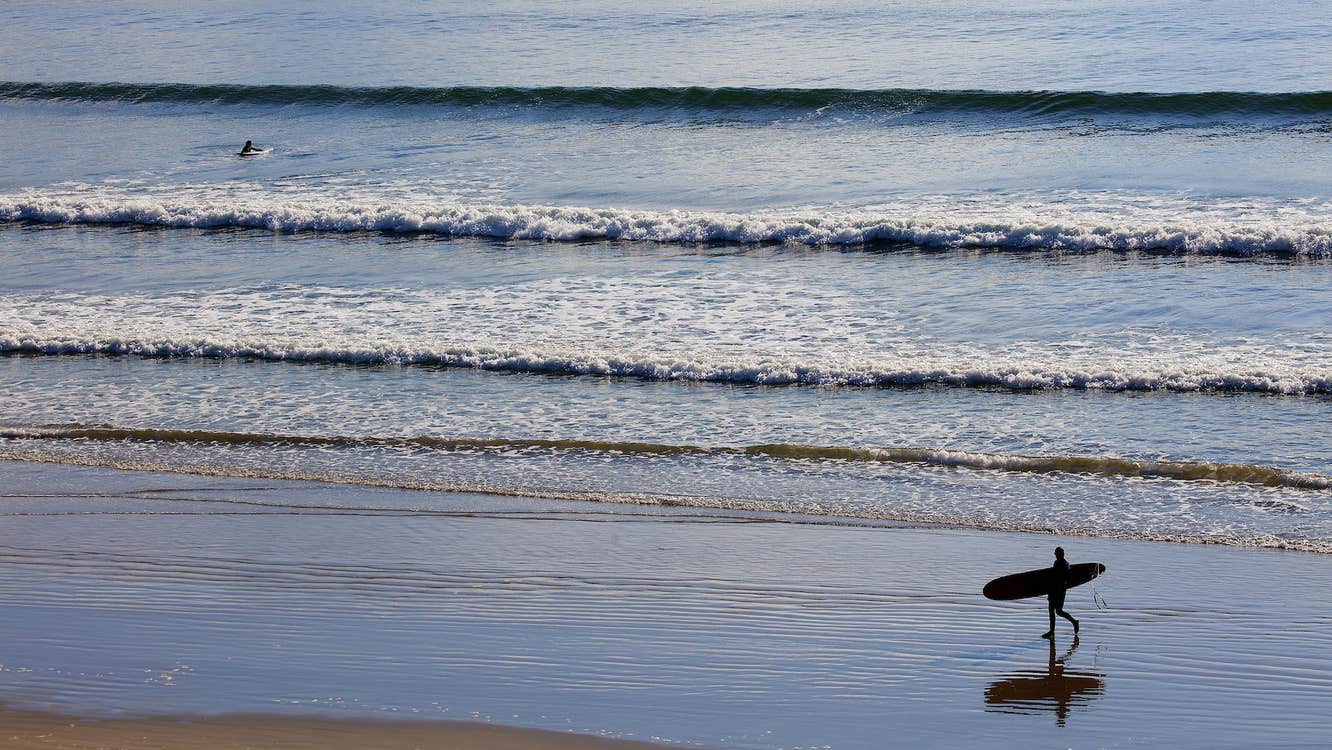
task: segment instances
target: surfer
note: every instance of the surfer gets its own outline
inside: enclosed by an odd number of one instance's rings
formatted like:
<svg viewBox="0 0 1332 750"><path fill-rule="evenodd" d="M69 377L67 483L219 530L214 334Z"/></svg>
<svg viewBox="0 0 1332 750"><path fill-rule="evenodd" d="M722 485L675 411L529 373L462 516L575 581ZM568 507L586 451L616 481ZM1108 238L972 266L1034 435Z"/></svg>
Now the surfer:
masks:
<svg viewBox="0 0 1332 750"><path fill-rule="evenodd" d="M1076 636L1079 629L1079 621L1063 610L1069 572L1069 565L1064 556L1064 551L1062 547L1056 547L1055 552L1056 559L1050 570L1050 588L1047 598L1049 617L1049 630L1041 636L1053 640L1054 636L1056 614L1065 618L1071 622Z"/></svg>
<svg viewBox="0 0 1332 750"><path fill-rule="evenodd" d="M254 147L251 140L247 140L239 153L241 156L261 152L261 150Z"/></svg>

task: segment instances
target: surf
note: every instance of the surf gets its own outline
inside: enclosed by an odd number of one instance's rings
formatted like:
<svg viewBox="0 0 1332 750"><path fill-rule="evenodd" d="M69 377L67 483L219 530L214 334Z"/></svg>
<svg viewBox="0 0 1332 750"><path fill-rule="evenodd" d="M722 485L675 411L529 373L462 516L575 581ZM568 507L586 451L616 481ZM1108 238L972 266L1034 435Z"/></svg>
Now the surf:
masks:
<svg viewBox="0 0 1332 750"><path fill-rule="evenodd" d="M1184 210L1168 204L1120 214L1101 209L1076 211L1068 206L990 205L978 210L975 205L935 200L850 210L781 210L745 212L666 210L511 204L369 202L318 196L169 197L154 195L123 195L113 191L30 191L0 196L0 222L48 224L97 224L184 228L239 228L284 233L319 232L369 232L564 242L595 240L634 241L670 244L787 244L814 247L843 247L905 245L941 249L989 248L1022 251L1133 251L1245 257L1275 255L1332 257L1332 228L1323 207L1266 206L1242 215Z"/></svg>
<svg viewBox="0 0 1332 750"><path fill-rule="evenodd" d="M360 366L425 366L493 371L632 378L655 381L705 382L777 386L918 387L1003 388L1019 391L1050 389L1122 391L1239 392L1290 395L1332 394L1332 377L1320 372L1258 370L1226 372L1188 369L1137 371L1112 365L1093 369L1060 368L1055 366L996 362L942 362L916 363L902 359L860 366L754 358L710 359L597 354L593 352L560 353L481 346L389 346L339 347L322 344L304 346L286 341L261 342L190 339L94 338L37 335L0 330L0 353L52 356L104 355L170 359L184 358L257 360L281 362L314 362Z"/></svg>

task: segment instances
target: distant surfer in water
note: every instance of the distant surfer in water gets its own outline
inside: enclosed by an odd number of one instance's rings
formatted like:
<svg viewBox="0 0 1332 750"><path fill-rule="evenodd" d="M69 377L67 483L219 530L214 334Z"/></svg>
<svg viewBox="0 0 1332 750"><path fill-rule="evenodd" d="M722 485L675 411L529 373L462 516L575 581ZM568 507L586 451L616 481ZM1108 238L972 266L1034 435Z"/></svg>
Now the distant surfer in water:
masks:
<svg viewBox="0 0 1332 750"><path fill-rule="evenodd" d="M1056 559L1050 570L1050 590L1048 595L1049 629L1042 637L1054 639L1055 619L1056 614L1065 618L1072 623L1076 635L1079 629L1079 621L1063 610L1069 572L1069 565L1064 556L1064 551L1062 547L1056 547L1055 552Z"/></svg>
<svg viewBox="0 0 1332 750"><path fill-rule="evenodd" d="M251 140L247 140L244 145L239 154L243 156L255 153L261 153L262 150L254 147Z"/></svg>

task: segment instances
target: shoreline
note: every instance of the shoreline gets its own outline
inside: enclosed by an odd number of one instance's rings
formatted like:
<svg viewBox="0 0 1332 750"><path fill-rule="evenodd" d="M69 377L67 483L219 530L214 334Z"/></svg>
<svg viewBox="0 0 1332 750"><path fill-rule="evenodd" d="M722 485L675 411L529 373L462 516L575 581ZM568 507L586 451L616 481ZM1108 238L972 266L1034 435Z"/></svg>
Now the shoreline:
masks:
<svg viewBox="0 0 1332 750"><path fill-rule="evenodd" d="M477 494L498 498L602 504L614 506L642 506L646 509L672 508L753 514L757 517L773 517L774 522L854 527L907 524L949 529L968 529L984 532L1053 535L1073 538L1100 539L1299 552L1317 555L1332 555L1332 548L1320 540L1264 539L1258 542L1237 537L1210 535L1168 534L1031 525L1007 524L989 520L981 522L962 518L938 518L916 513L872 513L849 515L817 507L752 508L738 507L727 499L665 494L612 491L569 491L487 486L459 483L389 480L372 477L285 470L260 470L203 464L185 466L142 460L131 461L94 457L18 452L0 446L0 462L108 469L121 472L158 473L185 476L323 484L420 493Z"/></svg>
<svg viewBox="0 0 1332 750"><path fill-rule="evenodd" d="M1280 550L1057 536L922 525L833 526L678 507L617 508L586 502L448 494L277 480L245 480L57 465L0 463L4 525L0 527L0 702L16 709L0 716L6 729L18 715L34 732L74 725L94 739L11 747L163 747L201 744L171 739L202 722L222 743L228 731L267 732L280 747L324 747L314 736L323 727L348 727L349 747L405 747L413 732L439 732L437 746L472 731L515 740L514 750L589 746L582 736L649 739L670 746L764 750L795 747L880 748L886 734L914 746L975 747L1002 739L1011 746L1099 746L1136 743L1181 747L1311 745L1332 729L1320 708L1332 686L1332 668L1316 656L1332 646L1332 604L1310 593L1327 584L1328 558ZM1102 561L1108 574L1070 592L1066 608L1083 623L1077 639L1062 621L1054 643L1038 637L1047 627L1044 601L986 601L980 589L989 578L1046 564L1056 544L1075 562ZM505 725L555 730L555 737L508 731ZM121 715L148 718L85 720L70 717Z"/></svg>

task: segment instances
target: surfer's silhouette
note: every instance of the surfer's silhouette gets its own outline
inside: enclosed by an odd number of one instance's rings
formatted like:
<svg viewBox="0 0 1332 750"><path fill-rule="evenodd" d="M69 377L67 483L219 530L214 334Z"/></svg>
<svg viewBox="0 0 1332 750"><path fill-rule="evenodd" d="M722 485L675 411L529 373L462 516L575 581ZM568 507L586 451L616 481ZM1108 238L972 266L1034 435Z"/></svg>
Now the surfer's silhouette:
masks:
<svg viewBox="0 0 1332 750"><path fill-rule="evenodd" d="M1049 618L1049 630L1041 636L1053 640L1054 636L1056 614L1065 618L1073 625L1075 637L1079 630L1079 621L1063 610L1067 586L1067 579L1069 572L1069 565L1064 556L1064 551L1062 547L1056 547L1055 552L1056 560L1050 570L1050 590L1047 597Z"/></svg>
<svg viewBox="0 0 1332 750"><path fill-rule="evenodd" d="M251 140L247 140L239 153L242 155L246 155L263 151L255 147L254 147Z"/></svg>

